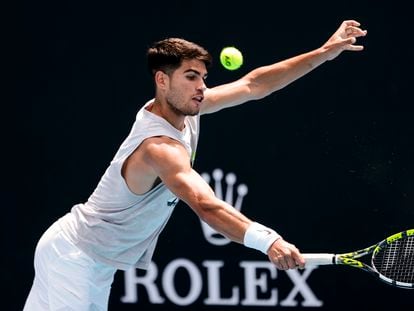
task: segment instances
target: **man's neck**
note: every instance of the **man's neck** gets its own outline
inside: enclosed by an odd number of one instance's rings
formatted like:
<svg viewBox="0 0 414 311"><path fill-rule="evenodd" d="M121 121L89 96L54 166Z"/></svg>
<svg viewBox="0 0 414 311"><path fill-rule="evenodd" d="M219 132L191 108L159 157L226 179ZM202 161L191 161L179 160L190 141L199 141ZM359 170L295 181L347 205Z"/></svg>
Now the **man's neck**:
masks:
<svg viewBox="0 0 414 311"><path fill-rule="evenodd" d="M153 103L149 105L148 110L158 116L164 119L172 125L172 126L181 131L183 130L185 126L184 124L185 116L183 115L179 115L176 113L171 109L170 108L167 103L162 104L159 100L155 99Z"/></svg>

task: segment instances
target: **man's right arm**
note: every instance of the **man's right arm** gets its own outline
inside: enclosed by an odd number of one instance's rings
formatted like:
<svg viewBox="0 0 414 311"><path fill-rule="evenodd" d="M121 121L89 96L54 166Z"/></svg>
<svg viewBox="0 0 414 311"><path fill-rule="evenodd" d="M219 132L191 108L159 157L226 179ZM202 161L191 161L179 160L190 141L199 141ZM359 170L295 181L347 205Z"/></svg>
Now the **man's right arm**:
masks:
<svg viewBox="0 0 414 311"><path fill-rule="evenodd" d="M211 188L199 174L191 168L189 155L182 144L168 137L155 137L145 141L140 147L143 161L153 170L153 174L160 178L165 185L179 198L192 208L195 213L204 221L217 231L233 241L240 243L253 248L259 249L268 254L270 260L280 269L294 268L298 266L304 266L304 261L298 250L294 245L287 242L281 238L270 244L269 250L265 250L255 247L255 238L261 238L260 231L255 229L254 222L224 201L217 198ZM250 245L246 245L246 232L248 232L247 236L250 237ZM268 237L262 236L264 240Z"/></svg>

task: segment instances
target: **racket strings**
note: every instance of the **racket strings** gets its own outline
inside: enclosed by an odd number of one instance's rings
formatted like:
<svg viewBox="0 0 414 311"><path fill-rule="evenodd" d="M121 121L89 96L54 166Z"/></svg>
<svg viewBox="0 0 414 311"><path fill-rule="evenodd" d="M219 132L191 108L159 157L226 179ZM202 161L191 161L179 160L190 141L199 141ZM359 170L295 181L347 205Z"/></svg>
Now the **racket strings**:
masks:
<svg viewBox="0 0 414 311"><path fill-rule="evenodd" d="M402 239L396 240L389 244L378 252L373 259L373 264L379 273L393 280L406 283L414 283L414 236L409 236Z"/></svg>

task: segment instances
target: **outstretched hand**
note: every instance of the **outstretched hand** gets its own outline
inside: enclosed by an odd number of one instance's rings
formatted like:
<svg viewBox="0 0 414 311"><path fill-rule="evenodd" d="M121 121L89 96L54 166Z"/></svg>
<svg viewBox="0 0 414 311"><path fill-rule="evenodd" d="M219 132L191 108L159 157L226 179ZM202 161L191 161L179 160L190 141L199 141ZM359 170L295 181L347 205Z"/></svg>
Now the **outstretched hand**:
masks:
<svg viewBox="0 0 414 311"><path fill-rule="evenodd" d="M337 57L341 52L345 50L354 51L362 51L364 47L361 45L354 45L358 37L362 37L366 35L368 31L360 29L360 23L354 20L345 20L340 26L332 36L328 40L322 47L329 51L329 55L328 60L331 60Z"/></svg>
<svg viewBox="0 0 414 311"><path fill-rule="evenodd" d="M286 241L281 238L279 238L272 244L268 251L268 256L270 261L275 264L278 269L283 270L300 268L304 268L305 264L305 261L300 252L296 247L296 246Z"/></svg>

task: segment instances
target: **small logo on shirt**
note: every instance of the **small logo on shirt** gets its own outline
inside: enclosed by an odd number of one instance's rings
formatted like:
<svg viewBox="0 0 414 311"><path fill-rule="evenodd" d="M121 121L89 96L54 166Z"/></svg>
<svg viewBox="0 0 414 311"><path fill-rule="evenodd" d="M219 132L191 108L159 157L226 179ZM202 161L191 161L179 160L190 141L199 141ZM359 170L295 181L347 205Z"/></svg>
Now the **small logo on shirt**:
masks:
<svg viewBox="0 0 414 311"><path fill-rule="evenodd" d="M176 198L173 198L167 201L167 206L171 207L175 207L176 206L178 202L178 198L174 197Z"/></svg>

